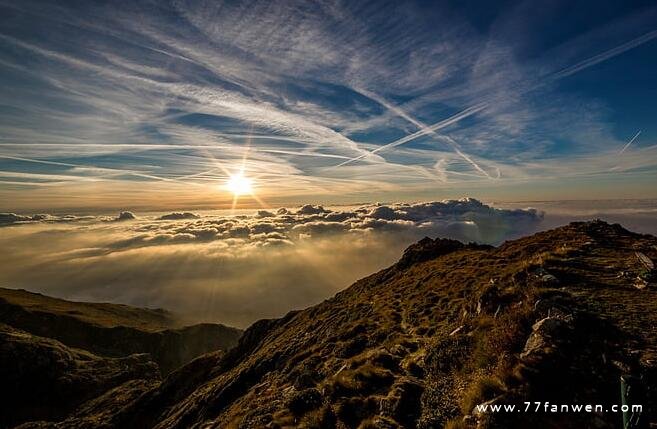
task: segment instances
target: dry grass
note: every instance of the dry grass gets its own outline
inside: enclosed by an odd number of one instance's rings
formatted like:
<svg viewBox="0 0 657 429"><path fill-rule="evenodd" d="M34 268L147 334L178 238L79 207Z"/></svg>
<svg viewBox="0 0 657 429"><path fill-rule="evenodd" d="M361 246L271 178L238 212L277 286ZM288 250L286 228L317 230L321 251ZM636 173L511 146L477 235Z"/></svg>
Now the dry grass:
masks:
<svg viewBox="0 0 657 429"><path fill-rule="evenodd" d="M0 300L10 305L16 305L33 312L42 312L79 319L82 321L104 327L126 326L147 331L157 331L177 327L176 321L171 313L160 309L148 309L132 307L126 305L103 303L91 303L68 301L22 290L0 288Z"/></svg>
<svg viewBox="0 0 657 429"><path fill-rule="evenodd" d="M467 390L463 396L461 403L461 408L464 414L470 414L476 405L477 405L492 399L504 392L504 387L500 381L496 378L491 376L485 376L474 381Z"/></svg>
<svg viewBox="0 0 657 429"><path fill-rule="evenodd" d="M501 395L500 401L518 402L524 398L554 395L564 401L583 397L593 404L602 399L600 392L608 392L617 400L617 377L609 375L612 360L624 359L626 349L638 350L644 358L657 349L656 292L652 290L637 291L631 284L641 268L633 261L636 248L657 259L657 240L615 231L614 227L593 223L566 227L506 243L496 249L467 248L405 266L394 266L359 281L330 300L285 318L252 338L254 346L233 359L234 364L204 383L204 403L193 395L175 406L175 411L192 416L213 414L219 427L248 412L253 418L242 426L275 416L271 427L297 426L311 428L337 427L349 429L394 426L414 427L415 414L407 422L393 412L383 420L380 416L382 402L397 410L395 389L405 380L423 387L417 427L424 429L443 427L461 429L467 427L463 419L478 404ZM554 347L563 360L538 368L519 358L535 322L550 313L576 310L595 315L588 326L578 325L576 347ZM293 415L287 400L292 386L298 391L316 387L323 400L316 408L298 408ZM632 335L612 335L610 330L595 331L600 319ZM531 427L532 422L552 416L528 416L518 424L495 427ZM544 282L537 274L539 268L557 277L560 282ZM570 371L572 367L591 379L554 376ZM553 420L550 427L587 427ZM605 347L615 347L617 355L606 354L606 363L600 356ZM239 380L241 392L227 397L224 392L234 392Z"/></svg>
<svg viewBox="0 0 657 429"><path fill-rule="evenodd" d="M337 398L340 397L347 397L355 395L360 395L384 391L391 386L395 378L394 374L389 370L367 363L355 369L348 369L341 371L335 375L326 387L331 397Z"/></svg>
<svg viewBox="0 0 657 429"><path fill-rule="evenodd" d="M444 427L444 429L468 429L468 426L464 423L462 418L456 418L458 419L453 419L449 421L448 421Z"/></svg>

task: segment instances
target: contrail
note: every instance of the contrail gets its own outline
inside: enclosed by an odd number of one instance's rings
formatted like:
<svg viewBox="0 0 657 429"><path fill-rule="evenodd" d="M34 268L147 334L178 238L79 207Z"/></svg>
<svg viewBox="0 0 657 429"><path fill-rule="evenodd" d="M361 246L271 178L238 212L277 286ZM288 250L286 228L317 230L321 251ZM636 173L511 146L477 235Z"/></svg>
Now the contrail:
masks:
<svg viewBox="0 0 657 429"><path fill-rule="evenodd" d="M619 155L623 154L630 145L636 140L641 133L641 130L639 130L629 141L621 150L618 154Z"/></svg>
<svg viewBox="0 0 657 429"><path fill-rule="evenodd" d="M99 171L105 171L111 174L123 174L162 181L190 184L197 186L204 186L193 182L183 182L173 178L162 177L144 173L139 171L113 168L92 166L62 162L52 161L4 155L0 155L0 158L16 160L27 162L70 167L74 167L91 169L95 169Z"/></svg>
<svg viewBox="0 0 657 429"><path fill-rule="evenodd" d="M654 39L657 38L657 30L654 30L616 47L582 61L574 65L565 68L560 71L553 74L549 79L556 80L573 74L614 57Z"/></svg>
<svg viewBox="0 0 657 429"><path fill-rule="evenodd" d="M487 107L487 103L482 103L463 110L452 116L434 124L383 146L377 148L372 151L354 158L352 158L340 164L336 165L337 168L351 163L378 152L404 144L427 134L446 127L463 119L473 115Z"/></svg>
<svg viewBox="0 0 657 429"><path fill-rule="evenodd" d="M652 40L657 38L657 30L653 30L616 47L601 53L547 76L546 80L553 81L572 75L599 63L605 61ZM377 152L404 144L432 132L457 122L483 110L488 107L488 103L484 102L472 106L444 120L420 130L395 141L380 147L370 152L348 160L335 166L336 168L346 165L364 158ZM391 110L419 127L418 122L406 114L400 114L401 109L391 109ZM529 91L536 89L544 85L538 85L529 89ZM380 102L380 100L374 99L376 101ZM468 162L473 163L469 159Z"/></svg>
<svg viewBox="0 0 657 429"><path fill-rule="evenodd" d="M438 135L434 129L430 129L426 124L412 117L399 107L390 103L382 97L367 90L358 88L357 91L382 105L413 124L426 133L438 136ZM478 171L490 178L490 175L477 163L468 155L463 152L462 149L454 139L447 138L446 141L453 150L467 162L473 166ZM386 146L391 147L392 143ZM378 147L375 151L380 150Z"/></svg>

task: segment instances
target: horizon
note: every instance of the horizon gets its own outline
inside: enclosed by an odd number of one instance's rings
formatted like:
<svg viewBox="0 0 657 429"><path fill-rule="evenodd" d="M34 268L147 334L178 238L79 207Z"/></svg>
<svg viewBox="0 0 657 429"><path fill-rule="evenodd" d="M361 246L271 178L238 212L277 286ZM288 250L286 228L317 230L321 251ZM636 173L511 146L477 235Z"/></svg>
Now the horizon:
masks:
<svg viewBox="0 0 657 429"><path fill-rule="evenodd" d="M111 302L143 307L166 308L191 322L216 322L243 328L262 318L280 317L292 310L309 307L331 297L357 280L387 267L399 260L405 248L424 237L439 237L495 245L569 223L597 218L622 225L632 231L657 235L657 201L648 200L620 203L616 200L591 205L584 201L536 203L500 204L490 205L472 198L408 203L401 202L335 206L305 205L274 210L250 209L197 211L193 210L75 215L70 213L35 215L0 214L0 246L6 254L0 262L0 286L20 288L61 298L92 302Z"/></svg>
<svg viewBox="0 0 657 429"><path fill-rule="evenodd" d="M364 276L395 262L405 247L426 235L492 244L578 220L602 218L638 232L657 234L657 80L657 5L649 1L599 3L533 2L482 3L403 1L344 2L268 1L73 1L59 4L44 0L0 1L0 243L4 249L0 284L69 297L165 307L239 325L319 302Z"/></svg>
<svg viewBox="0 0 657 429"><path fill-rule="evenodd" d="M373 2L356 5L336 1L313 5L297 1L229 3L195 1L172 3L129 2L106 4L98 1L61 4L33 0L0 3L4 19L0 29L0 196L2 211L135 209L262 208L309 203L331 205L373 201L431 201L468 196L487 201L642 198L657 198L657 127L653 113L657 108L657 84L652 76L657 65L657 6L646 0L622 4L589 2L570 9L567 2L544 3L536 15L527 1L463 6L455 2ZM242 192L234 193L227 188L235 177L242 178Z"/></svg>
<svg viewBox="0 0 657 429"><path fill-rule="evenodd" d="M196 428L508 428L657 427L657 166L657 0L565 0L0 0L0 376L7 399L0 402L0 427L141 429Z"/></svg>

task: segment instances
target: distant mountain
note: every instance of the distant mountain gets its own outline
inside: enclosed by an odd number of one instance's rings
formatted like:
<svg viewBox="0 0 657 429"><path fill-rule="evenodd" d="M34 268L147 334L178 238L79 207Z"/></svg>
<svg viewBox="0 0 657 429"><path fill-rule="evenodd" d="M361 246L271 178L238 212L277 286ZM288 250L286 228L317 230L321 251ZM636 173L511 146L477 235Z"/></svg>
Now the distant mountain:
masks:
<svg viewBox="0 0 657 429"><path fill-rule="evenodd" d="M70 347L80 348L102 356L113 357L120 357L138 353L148 353L159 366L164 375L202 354L217 350L226 350L236 345L242 331L238 329L216 324L201 324L190 326L180 326L174 315L165 310L138 308L120 304L72 302L26 291L0 288L0 322L42 337L55 339Z"/></svg>
<svg viewBox="0 0 657 429"><path fill-rule="evenodd" d="M238 345L223 355L203 355L147 388L123 385L86 403L57 423L41 421L25 424L22 428L361 428L621 428L622 413L602 412L482 412L477 406L510 404L525 410L525 401L555 404L601 404L605 410L624 401L645 406L627 427L646 428L657 422L657 292L653 262L657 257L657 237L634 234L618 226L596 221L570 225L503 244L496 248L441 239L425 239L410 247L395 265L363 279L323 303L278 319L258 321L243 333Z"/></svg>

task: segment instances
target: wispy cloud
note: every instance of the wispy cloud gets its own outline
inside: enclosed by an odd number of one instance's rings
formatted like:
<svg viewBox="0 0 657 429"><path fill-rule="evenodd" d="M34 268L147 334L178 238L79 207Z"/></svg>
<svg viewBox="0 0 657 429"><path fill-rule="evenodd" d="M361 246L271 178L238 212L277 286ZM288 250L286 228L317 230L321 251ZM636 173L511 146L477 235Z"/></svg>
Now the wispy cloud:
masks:
<svg viewBox="0 0 657 429"><path fill-rule="evenodd" d="M384 145L370 152L347 160L337 165L339 167L366 158L370 155L381 151L390 149L409 142L428 134L438 137L435 131L447 127L471 116L489 107L490 103L484 102L467 108L435 124L428 126L411 117L402 109L391 104L381 97L369 91L362 89L358 89L359 92L381 104L397 115L417 126L420 130L395 141ZM543 80L518 92L518 95L542 88L549 81L555 81L572 75L628 51L652 40L657 37L657 29L606 51L584 60L557 72L552 73ZM459 145L452 139L448 137L444 140L449 143L457 154L473 166L477 171L490 178L489 174L484 170L468 155L464 153ZM622 149L621 154L625 150L638 135L638 134Z"/></svg>
<svg viewBox="0 0 657 429"><path fill-rule="evenodd" d="M76 193L71 187L93 178L97 185L145 192L144 181L158 187L169 183L177 199L189 184L189 198L199 202L218 189L229 173L242 165L243 148L249 144L248 173L256 178L262 192L277 191L294 198L313 196L360 199L369 188L384 197L430 188L439 192L468 187L474 181L490 182L503 187L515 180L537 181L562 175L558 160L585 159L576 168L578 174L599 174L605 156L621 144L614 122L615 103L601 95L566 88L567 78L583 79L597 65L627 59L626 52L651 54L657 33L650 22L657 9L630 10L602 24L582 25L570 40L545 40L540 32L512 27L523 20L511 19L517 8L503 9L488 27L478 28L465 12L440 4L430 8L410 2L347 3L336 0L312 5L305 2L243 2L181 1L170 4L135 1L116 8L93 1L78 5L28 0L19 3L0 0L0 10L6 18L0 28L0 167L6 187L1 191L5 201L32 192L35 201L49 182L62 196ZM645 130L639 146L652 142L652 131L640 124ZM541 47L530 53L523 51L532 43ZM502 35L521 31L515 39ZM47 164L32 161L49 161L72 165ZM651 151L647 163L657 163Z"/></svg>

